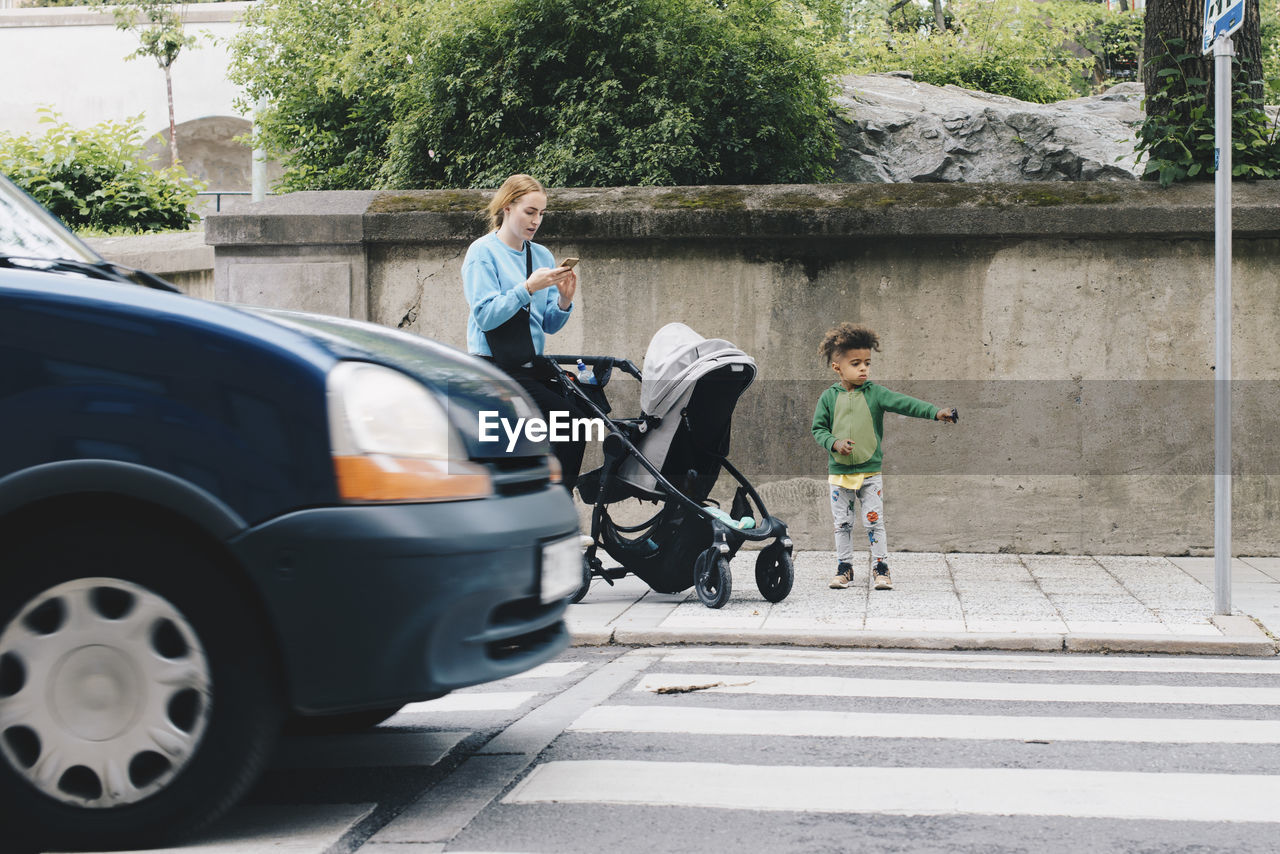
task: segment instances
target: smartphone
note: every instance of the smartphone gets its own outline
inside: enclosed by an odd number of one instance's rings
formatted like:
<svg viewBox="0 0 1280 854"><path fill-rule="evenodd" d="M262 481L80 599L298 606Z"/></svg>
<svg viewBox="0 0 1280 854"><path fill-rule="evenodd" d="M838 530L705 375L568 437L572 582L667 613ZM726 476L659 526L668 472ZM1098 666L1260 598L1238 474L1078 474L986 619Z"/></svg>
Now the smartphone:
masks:
<svg viewBox="0 0 1280 854"><path fill-rule="evenodd" d="M580 259L576 257L568 257L559 262L559 266L565 268L572 268L578 263Z"/></svg>

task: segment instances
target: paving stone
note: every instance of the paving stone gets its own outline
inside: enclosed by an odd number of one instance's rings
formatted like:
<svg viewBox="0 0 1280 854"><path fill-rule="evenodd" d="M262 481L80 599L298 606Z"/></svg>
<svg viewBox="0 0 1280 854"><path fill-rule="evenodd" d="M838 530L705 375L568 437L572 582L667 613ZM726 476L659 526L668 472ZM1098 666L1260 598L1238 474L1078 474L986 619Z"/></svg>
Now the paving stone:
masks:
<svg viewBox="0 0 1280 854"><path fill-rule="evenodd" d="M1256 569L1276 581L1280 581L1280 557L1250 557L1241 559L1246 564L1251 567Z"/></svg>
<svg viewBox="0 0 1280 854"><path fill-rule="evenodd" d="M1039 584L1040 589L1049 596L1077 594L1082 595L1100 595L1113 597L1130 595L1124 586L1109 576L1102 574L1097 577L1082 578L1048 577L1040 579Z"/></svg>

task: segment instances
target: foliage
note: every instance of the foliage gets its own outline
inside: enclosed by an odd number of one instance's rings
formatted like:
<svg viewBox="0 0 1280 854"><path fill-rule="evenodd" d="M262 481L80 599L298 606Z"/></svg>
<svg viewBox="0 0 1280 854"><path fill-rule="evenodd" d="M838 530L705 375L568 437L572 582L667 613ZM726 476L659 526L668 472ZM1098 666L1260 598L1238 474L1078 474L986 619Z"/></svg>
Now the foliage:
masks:
<svg viewBox="0 0 1280 854"><path fill-rule="evenodd" d="M1206 95L1210 81L1188 76L1184 65L1198 54L1184 52L1185 42L1180 39L1168 39L1164 44L1166 53L1160 57L1161 65L1168 65L1159 72L1161 83L1159 102L1168 105L1162 112L1149 113L1138 132L1137 153L1148 157L1144 177L1167 186L1176 181L1208 178L1214 174L1215 136L1214 116ZM1280 139L1275 122L1270 119L1259 102L1250 96L1249 84L1237 61L1233 60L1232 177L1280 178Z"/></svg>
<svg viewBox="0 0 1280 854"><path fill-rule="evenodd" d="M15 135L0 131L0 170L71 227L144 232L185 228L199 219L189 209L202 185L177 165L154 171L143 158L145 154L141 115L119 122L104 122L87 129L76 129L61 121L57 113L42 107L40 121L49 126L42 135Z"/></svg>
<svg viewBox="0 0 1280 854"><path fill-rule="evenodd" d="M126 60L148 57L152 58L160 68L166 70L171 67L183 49L196 43L196 37L185 34L181 19L181 8L171 0L125 0L111 5L117 30L134 32L141 46L133 53L126 56Z"/></svg>
<svg viewBox="0 0 1280 854"><path fill-rule="evenodd" d="M948 29L939 33L931 11L916 5L912 11L905 7L886 21L893 26L877 30L865 27L852 35L852 69L862 73L904 69L914 73L916 79L939 86L956 85L1027 101L1046 102L1060 100L1087 89L1094 63L1093 56L1079 56L1070 46L1088 41L1105 11L1099 5L1071 0L1046 0L1046 4L1023 0L956 0L946 6Z"/></svg>
<svg viewBox="0 0 1280 854"><path fill-rule="evenodd" d="M302 0L264 0L249 12L247 31L234 42L232 79L246 88L246 105L265 95L271 104L258 123L262 142L286 163L284 189L496 186L512 172L529 172L552 186L654 185L751 182L807 182L828 177L836 144L830 101L831 44L843 31L842 7L830 0Z"/></svg>
<svg viewBox="0 0 1280 854"><path fill-rule="evenodd" d="M1144 27L1143 14L1139 11L1122 11L1102 14L1094 30L1086 34L1082 44L1100 60L1107 79L1135 80L1141 56Z"/></svg>
<svg viewBox="0 0 1280 854"><path fill-rule="evenodd" d="M58 7L112 5L129 2L129 0L19 0L18 6L33 7ZM194 3L206 3L231 2L231 0L171 0L171 2L180 2L185 4Z"/></svg>
<svg viewBox="0 0 1280 854"><path fill-rule="evenodd" d="M1096 3L1073 0L954 0L945 6L945 30L939 31L931 7L912 2L891 13L888 0L854 0L858 15L850 36L850 68L860 73L908 70L919 80L937 85L951 84L1040 103L1092 92L1105 74L1097 74L1098 65L1108 69L1107 56L1127 57L1136 64L1136 50L1141 38L1141 13L1113 13ZM870 23L873 12L879 16L877 26Z"/></svg>
<svg viewBox="0 0 1280 854"><path fill-rule="evenodd" d="M435 0L413 3L372 0L262 0L247 11L243 30L231 43L229 78L246 92L236 106L248 113L260 98L269 99L269 108L255 115L257 141L285 165L281 190L370 188L376 186L379 168L387 157L388 127L393 118L394 96L410 74L410 56L418 49L411 35L418 32L423 40L434 21Z"/></svg>
<svg viewBox="0 0 1280 854"><path fill-rule="evenodd" d="M1263 74L1266 91L1265 100L1272 104L1280 103L1280 0L1260 0L1260 28Z"/></svg>

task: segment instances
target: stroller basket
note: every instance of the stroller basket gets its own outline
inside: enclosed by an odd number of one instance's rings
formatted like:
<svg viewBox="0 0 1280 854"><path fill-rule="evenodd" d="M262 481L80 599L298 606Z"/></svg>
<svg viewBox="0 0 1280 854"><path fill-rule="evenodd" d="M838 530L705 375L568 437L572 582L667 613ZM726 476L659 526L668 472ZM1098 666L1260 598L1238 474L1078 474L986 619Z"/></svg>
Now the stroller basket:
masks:
<svg viewBox="0 0 1280 854"><path fill-rule="evenodd" d="M756 378L755 361L727 341L703 338L687 326L676 323L661 328L649 345L643 373L627 360L601 356L548 356L556 366L583 361L593 366L598 385L584 387L568 379L565 384L608 426L602 467L580 476L577 489L585 502L593 506L591 537L584 564L584 584L575 602L585 595L591 577L602 577L608 582L631 572L660 593L678 593L693 587L704 605L721 608L730 598L732 579L728 563L746 540L771 541L759 554L756 566L756 584L767 601L778 602L788 595L794 581L790 543L785 524L769 514L756 490L728 460L733 412L739 398ZM615 367L641 381L641 414L634 418L610 418L604 389ZM622 525L611 516L610 506L630 497L661 505L649 519L637 525ZM730 513L704 505L723 471L739 483ZM596 554L599 548L619 562L623 569L605 569Z"/></svg>

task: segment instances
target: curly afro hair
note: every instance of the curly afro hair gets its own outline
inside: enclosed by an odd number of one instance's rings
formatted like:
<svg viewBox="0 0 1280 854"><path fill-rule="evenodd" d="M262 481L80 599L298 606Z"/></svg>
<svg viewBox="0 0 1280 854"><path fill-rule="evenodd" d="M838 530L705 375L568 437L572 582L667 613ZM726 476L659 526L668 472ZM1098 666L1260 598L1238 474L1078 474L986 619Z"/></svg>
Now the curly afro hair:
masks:
<svg viewBox="0 0 1280 854"><path fill-rule="evenodd" d="M855 349L880 350L880 342L876 333L870 329L845 322L826 332L818 350L827 364L833 361L833 356L837 353Z"/></svg>

